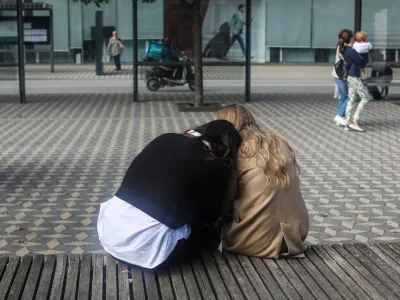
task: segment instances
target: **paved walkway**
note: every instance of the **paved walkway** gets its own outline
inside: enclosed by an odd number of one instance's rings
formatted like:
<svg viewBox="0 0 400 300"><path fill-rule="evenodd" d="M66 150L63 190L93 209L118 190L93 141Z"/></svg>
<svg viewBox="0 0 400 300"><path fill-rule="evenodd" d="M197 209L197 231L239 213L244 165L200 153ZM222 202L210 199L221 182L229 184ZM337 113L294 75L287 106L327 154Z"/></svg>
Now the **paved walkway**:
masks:
<svg viewBox="0 0 400 300"><path fill-rule="evenodd" d="M102 252L96 232L96 219L100 203L111 197L118 187L128 166L137 153L153 138L162 133L170 131L180 132L194 125L209 121L214 117L211 113L180 113L171 99L178 101L187 101L187 93L173 94L143 95L145 102L133 104L129 94L56 96L48 95L31 96L28 104L19 106L17 96L0 96L0 255L39 253L93 253ZM252 103L248 105L263 128L269 131L278 132L290 142L296 150L301 169L302 191L308 206L311 222L310 234L307 240L309 244L322 244L362 242L400 241L400 106L381 101L371 102L365 112L363 123L367 133L346 132L332 123L337 101L330 99L332 95L302 94L254 94ZM220 101L225 104L237 101L241 96L222 94L209 94L206 98L210 101Z"/></svg>
<svg viewBox="0 0 400 300"><path fill-rule="evenodd" d="M53 94L99 94L132 93L133 85L131 65L124 65L122 72L113 72L113 66L106 64L105 69L108 74L104 76L96 76L93 65L56 65L56 73L49 73L49 65L26 65L26 95ZM251 75L251 93L299 93L303 94L314 93L333 93L333 79L331 75L332 66L326 65L311 65L305 66L280 64L282 65L253 65ZM204 93L244 93L244 67L204 67ZM18 94L19 88L17 72L17 68L13 67L5 68L0 66L0 95ZM151 97L158 98L158 93L149 92L143 79L146 68L140 68L138 86L139 94L152 93ZM182 87L167 87L160 90L160 92L174 93L191 92L186 84ZM400 87L390 87L389 99L399 99ZM394 83L400 83L400 69L395 69Z"/></svg>
<svg viewBox="0 0 400 300"><path fill-rule="evenodd" d="M39 64L41 65L34 64L30 65L26 65L26 76L27 80L57 80L61 79L68 80L86 80L90 79L105 80L111 80L132 79L132 65L124 65L121 72L114 72L114 65L104 65L104 72L108 75L100 76L95 75L95 65L85 64L80 65L72 64L55 64L55 73L50 73L50 69L49 65ZM288 65L283 64L279 65L252 65L252 79L288 79L321 80L332 79L331 72L333 67L329 65ZM221 80L244 79L245 67L240 67L219 66L215 67L204 67L204 80ZM0 67L0 80L16 80L18 75L18 71L16 67ZM400 69L394 68L394 80L400 80ZM139 67L139 74L140 79L144 78L146 67ZM367 70L367 74L369 74L370 70Z"/></svg>

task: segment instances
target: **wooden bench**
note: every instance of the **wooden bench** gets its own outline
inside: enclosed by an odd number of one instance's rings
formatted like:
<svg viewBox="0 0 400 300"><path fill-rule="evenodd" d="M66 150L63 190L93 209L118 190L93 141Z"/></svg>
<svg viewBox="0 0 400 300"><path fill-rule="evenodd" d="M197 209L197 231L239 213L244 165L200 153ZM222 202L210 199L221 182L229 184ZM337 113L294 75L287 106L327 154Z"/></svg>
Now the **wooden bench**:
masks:
<svg viewBox="0 0 400 300"><path fill-rule="evenodd" d="M170 299L316 299L400 299L400 243L369 245L364 244L321 246L313 246L307 251L305 259L269 260L249 257L216 251L204 254L200 257L188 263L155 273L147 272L118 263L112 257L101 255L60 255L13 257L0 257L0 299L94 299L133 299L137 300Z"/></svg>
<svg viewBox="0 0 400 300"><path fill-rule="evenodd" d="M389 87L400 86L400 82L395 82L387 83L376 81L367 81L367 86L374 86L385 87Z"/></svg>

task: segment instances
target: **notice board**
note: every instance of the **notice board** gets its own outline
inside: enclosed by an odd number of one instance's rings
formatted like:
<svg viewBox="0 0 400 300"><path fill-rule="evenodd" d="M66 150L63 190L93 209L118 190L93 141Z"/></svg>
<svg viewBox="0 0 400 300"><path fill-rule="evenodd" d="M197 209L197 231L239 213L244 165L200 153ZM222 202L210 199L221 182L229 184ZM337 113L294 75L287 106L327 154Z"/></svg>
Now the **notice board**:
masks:
<svg viewBox="0 0 400 300"><path fill-rule="evenodd" d="M25 16L23 18L24 30L23 28L24 36L24 44L51 44L50 27L50 23L51 21L49 16ZM0 17L0 44L17 44L18 40L17 41L18 36L17 17Z"/></svg>

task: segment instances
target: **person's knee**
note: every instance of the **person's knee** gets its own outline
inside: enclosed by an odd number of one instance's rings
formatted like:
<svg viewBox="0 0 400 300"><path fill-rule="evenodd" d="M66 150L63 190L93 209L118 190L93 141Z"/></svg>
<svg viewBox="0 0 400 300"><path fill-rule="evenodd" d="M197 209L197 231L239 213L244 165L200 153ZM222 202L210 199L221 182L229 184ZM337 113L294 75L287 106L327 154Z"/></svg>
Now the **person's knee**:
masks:
<svg viewBox="0 0 400 300"><path fill-rule="evenodd" d="M367 98L363 98L360 103L361 106L364 107L368 104L369 100Z"/></svg>

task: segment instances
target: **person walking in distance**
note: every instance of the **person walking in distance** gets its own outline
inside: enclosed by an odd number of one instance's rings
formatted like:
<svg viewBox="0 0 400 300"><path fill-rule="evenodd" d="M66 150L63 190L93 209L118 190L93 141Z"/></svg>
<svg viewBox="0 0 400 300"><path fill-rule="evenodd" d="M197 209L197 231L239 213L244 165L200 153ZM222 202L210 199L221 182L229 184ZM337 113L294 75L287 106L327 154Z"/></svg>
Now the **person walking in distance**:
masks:
<svg viewBox="0 0 400 300"><path fill-rule="evenodd" d="M110 37L109 43L107 49L110 54L113 58L115 64L116 70L116 71L120 71L121 70L121 66L120 57L123 51L124 47L124 46L121 41L121 40L118 36L116 31L113 31L111 39Z"/></svg>
<svg viewBox="0 0 400 300"><path fill-rule="evenodd" d="M335 90L337 89L338 96L339 102L337 114L335 118L334 117L334 122L339 126L346 126L346 116L345 116L348 99L348 90L347 77L344 76L344 74L338 74L336 70L336 63L345 60L343 56L344 52L339 52L345 50L339 46L340 41L348 37L348 29L344 29L340 31L338 38L337 49L336 51L335 66L332 71L332 75L335 80Z"/></svg>
<svg viewBox="0 0 400 300"><path fill-rule="evenodd" d="M224 58L226 59L226 56L230 49L234 44L237 40L238 41L244 56L246 56L246 51L242 35L243 31L243 26L248 24L243 20L244 18L245 5L242 4L238 6L238 12L236 12L233 16L229 25L230 29L231 42L229 47L226 50L223 57Z"/></svg>
<svg viewBox="0 0 400 300"><path fill-rule="evenodd" d="M342 33L342 37L339 41L339 52L342 53L345 61L348 75L347 79L348 87L348 100L346 108L346 125L345 130L349 130L352 129L356 131L362 132L364 131L359 124L360 117L365 107L369 101L369 95L368 95L361 79L361 73L360 69L365 67L365 63L364 61L353 47L355 40L353 32L349 30ZM361 99L360 103L358 105L352 120L352 112L357 96Z"/></svg>

